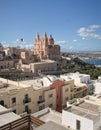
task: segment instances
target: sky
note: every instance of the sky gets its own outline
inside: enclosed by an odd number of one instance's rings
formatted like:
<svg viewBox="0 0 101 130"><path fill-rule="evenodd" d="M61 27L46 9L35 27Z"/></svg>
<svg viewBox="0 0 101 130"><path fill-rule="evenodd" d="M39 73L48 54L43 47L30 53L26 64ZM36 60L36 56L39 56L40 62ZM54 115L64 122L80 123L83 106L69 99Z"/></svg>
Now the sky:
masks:
<svg viewBox="0 0 101 130"><path fill-rule="evenodd" d="M1 43L6 46L18 46L18 45L23 47L32 48L34 47L34 42L37 31L42 39L44 32L46 32L48 37L49 37L51 33L55 41L55 44L59 44L61 47L61 51L67 51L65 52L72 51L101 51L101 0L0 0L0 43ZM19 41L22 37L24 40L24 42Z"/></svg>

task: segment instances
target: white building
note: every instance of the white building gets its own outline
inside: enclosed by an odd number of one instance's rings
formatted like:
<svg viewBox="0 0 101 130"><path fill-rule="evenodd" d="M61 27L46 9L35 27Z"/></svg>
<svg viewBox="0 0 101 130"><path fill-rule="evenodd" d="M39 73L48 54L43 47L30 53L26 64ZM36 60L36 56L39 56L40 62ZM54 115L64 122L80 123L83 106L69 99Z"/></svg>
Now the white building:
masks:
<svg viewBox="0 0 101 130"><path fill-rule="evenodd" d="M101 79L99 79L95 81L94 84L94 94L100 94L101 92Z"/></svg>
<svg viewBox="0 0 101 130"><path fill-rule="evenodd" d="M81 74L78 72L74 73L69 73L61 75L59 76L62 78L66 80L70 79L68 78L74 79L74 82L77 83L89 83L90 81L90 75L85 74Z"/></svg>
<svg viewBox="0 0 101 130"><path fill-rule="evenodd" d="M67 108L63 109L62 114L62 125L64 125L68 128L72 128L74 130L74 129L79 130L101 130L100 127L101 129L101 106L100 108L101 104L101 96L88 96L86 97L82 100L77 100L77 102L73 103L76 105L67 104Z"/></svg>
<svg viewBox="0 0 101 130"><path fill-rule="evenodd" d="M59 78L53 75L52 76L50 75L45 76L47 77L43 77L42 82L43 80L43 85L45 86L49 86L50 85L57 80L61 80Z"/></svg>
<svg viewBox="0 0 101 130"><path fill-rule="evenodd" d="M60 74L60 78L62 78L67 81L70 79L74 79L74 83L82 83L87 85L88 86L88 90L91 95L93 92L93 90L94 88L90 78L90 75L85 74L81 74L78 72L74 73L69 73L61 75Z"/></svg>

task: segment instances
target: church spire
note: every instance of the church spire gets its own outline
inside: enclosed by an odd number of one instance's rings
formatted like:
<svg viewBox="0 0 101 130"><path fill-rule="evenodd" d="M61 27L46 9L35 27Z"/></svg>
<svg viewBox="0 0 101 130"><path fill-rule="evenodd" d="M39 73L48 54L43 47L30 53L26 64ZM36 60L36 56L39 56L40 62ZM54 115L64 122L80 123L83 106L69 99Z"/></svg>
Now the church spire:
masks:
<svg viewBox="0 0 101 130"><path fill-rule="evenodd" d="M36 40L40 40L40 37L38 31L36 34Z"/></svg>
<svg viewBox="0 0 101 130"><path fill-rule="evenodd" d="M44 33L44 37L42 38L47 39L47 35L45 31Z"/></svg>

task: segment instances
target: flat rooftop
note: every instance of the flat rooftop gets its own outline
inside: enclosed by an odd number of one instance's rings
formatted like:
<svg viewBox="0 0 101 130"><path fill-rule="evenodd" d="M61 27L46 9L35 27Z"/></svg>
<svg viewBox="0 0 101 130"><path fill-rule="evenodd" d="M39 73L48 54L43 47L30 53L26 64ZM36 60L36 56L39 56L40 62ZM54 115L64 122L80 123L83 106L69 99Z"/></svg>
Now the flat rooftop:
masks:
<svg viewBox="0 0 101 130"><path fill-rule="evenodd" d="M99 111L99 106L91 103L82 102L84 103L80 103L78 106L74 106L74 105L68 109L67 107L67 111L80 116L90 119L94 121L99 118L99 114L98 109Z"/></svg>
<svg viewBox="0 0 101 130"><path fill-rule="evenodd" d="M42 88L45 88L45 86L42 85L41 79L35 79L35 80L33 79L33 80L25 80L25 81L20 81L20 83L25 85L29 85L32 86L34 90L42 89ZM46 87L47 87L47 86Z"/></svg>
<svg viewBox="0 0 101 130"><path fill-rule="evenodd" d="M81 88L79 87L83 88L81 87L87 87L86 84L80 83L75 83L75 88Z"/></svg>
<svg viewBox="0 0 101 130"><path fill-rule="evenodd" d="M68 73L60 75L62 76L68 76L66 77L70 78L77 77L75 78L79 77L83 77L90 76L86 74L82 74L78 72L74 73Z"/></svg>
<svg viewBox="0 0 101 130"><path fill-rule="evenodd" d="M52 83L58 80L59 80L61 79L53 75L49 76L51 75L48 75L42 78L39 78L31 80L27 80L21 81L19 82L22 84L33 86L33 89L37 90L43 88L49 87L50 86L45 86L43 82L45 82L46 81L46 77L47 79L48 80Z"/></svg>
<svg viewBox="0 0 101 130"><path fill-rule="evenodd" d="M68 129L62 126L51 121L50 121L46 123L37 128L34 129L36 130L71 130L69 129Z"/></svg>
<svg viewBox="0 0 101 130"><path fill-rule="evenodd" d="M0 127L11 122L21 118L20 116L12 112L11 112L6 108L0 105Z"/></svg>
<svg viewBox="0 0 101 130"><path fill-rule="evenodd" d="M7 108L6 108L1 105L0 106L0 113L7 110Z"/></svg>
<svg viewBox="0 0 101 130"><path fill-rule="evenodd" d="M58 124L62 124L61 117L58 115L52 112L49 112L49 113L42 115L44 116L39 117L39 119L45 122L52 121Z"/></svg>
<svg viewBox="0 0 101 130"><path fill-rule="evenodd" d="M41 64L52 63L56 63L56 61L50 60L44 60L40 62L30 63L34 65L35 64Z"/></svg>
<svg viewBox="0 0 101 130"><path fill-rule="evenodd" d="M61 121L62 116L61 113L58 112L50 109L51 108L46 108L42 110L31 115L35 117L36 117L45 122L53 121L54 122L58 124L61 124L62 126L62 119Z"/></svg>
<svg viewBox="0 0 101 130"><path fill-rule="evenodd" d="M27 84L23 84L19 82L14 81L5 79L4 78L0 78L0 93L9 92L17 92L21 89L23 88L27 88L32 87L31 85Z"/></svg>

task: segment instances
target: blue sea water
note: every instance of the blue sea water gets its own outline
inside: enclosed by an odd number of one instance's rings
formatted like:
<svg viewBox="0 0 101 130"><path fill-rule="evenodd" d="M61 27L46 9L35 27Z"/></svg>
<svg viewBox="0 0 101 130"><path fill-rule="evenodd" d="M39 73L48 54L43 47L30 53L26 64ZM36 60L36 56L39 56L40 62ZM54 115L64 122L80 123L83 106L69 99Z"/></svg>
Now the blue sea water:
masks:
<svg viewBox="0 0 101 130"><path fill-rule="evenodd" d="M101 59L84 59L83 61L87 62L88 63L97 65L101 65Z"/></svg>

